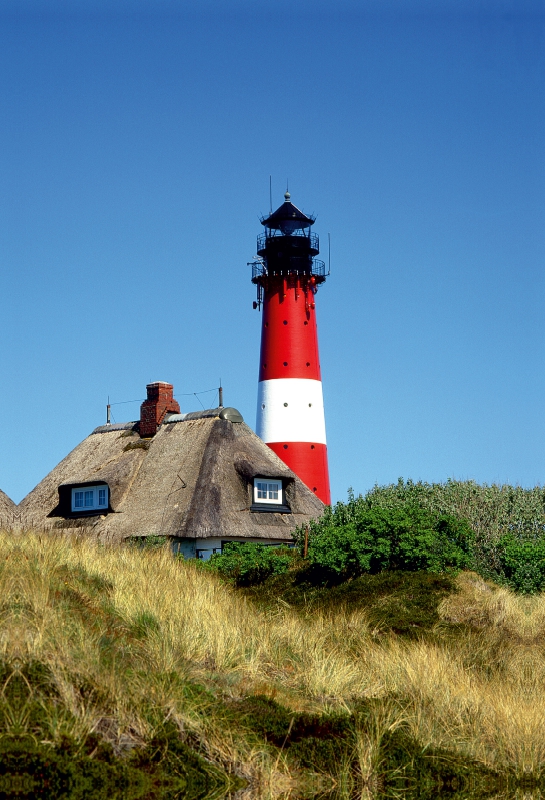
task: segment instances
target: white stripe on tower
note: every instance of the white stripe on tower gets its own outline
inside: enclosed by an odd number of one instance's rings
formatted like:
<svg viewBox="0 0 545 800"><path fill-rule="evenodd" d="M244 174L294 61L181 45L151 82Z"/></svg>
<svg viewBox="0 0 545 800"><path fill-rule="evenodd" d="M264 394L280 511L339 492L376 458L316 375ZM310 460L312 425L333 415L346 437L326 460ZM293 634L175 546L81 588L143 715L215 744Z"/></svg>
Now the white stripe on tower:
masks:
<svg viewBox="0 0 545 800"><path fill-rule="evenodd" d="M283 442L305 442L326 445L326 436L322 386L321 381L298 378L271 379L258 382L258 400L256 432L265 443Z"/></svg>

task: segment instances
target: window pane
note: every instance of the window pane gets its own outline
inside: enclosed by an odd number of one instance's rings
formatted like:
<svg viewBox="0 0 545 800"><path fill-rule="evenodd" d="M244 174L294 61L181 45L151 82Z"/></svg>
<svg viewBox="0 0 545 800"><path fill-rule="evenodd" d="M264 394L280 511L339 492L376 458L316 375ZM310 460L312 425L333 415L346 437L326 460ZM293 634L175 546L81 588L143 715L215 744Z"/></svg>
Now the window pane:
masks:
<svg viewBox="0 0 545 800"><path fill-rule="evenodd" d="M260 499L267 499L267 484L262 482L257 482L257 498Z"/></svg>
<svg viewBox="0 0 545 800"><path fill-rule="evenodd" d="M74 493L74 507L77 508L82 508L83 506L84 499L84 495L83 491L78 491Z"/></svg>
<svg viewBox="0 0 545 800"><path fill-rule="evenodd" d="M86 508L94 506L93 505L93 497L94 493L93 490L87 490L89 491L85 491L85 506Z"/></svg>
<svg viewBox="0 0 545 800"><path fill-rule="evenodd" d="M98 505L101 506L105 506L106 504L106 490L104 489L99 489L99 498Z"/></svg>
<svg viewBox="0 0 545 800"><path fill-rule="evenodd" d="M273 484L269 484L269 496L268 494L269 499L274 500L278 500L278 491L279 487L277 483L271 483Z"/></svg>

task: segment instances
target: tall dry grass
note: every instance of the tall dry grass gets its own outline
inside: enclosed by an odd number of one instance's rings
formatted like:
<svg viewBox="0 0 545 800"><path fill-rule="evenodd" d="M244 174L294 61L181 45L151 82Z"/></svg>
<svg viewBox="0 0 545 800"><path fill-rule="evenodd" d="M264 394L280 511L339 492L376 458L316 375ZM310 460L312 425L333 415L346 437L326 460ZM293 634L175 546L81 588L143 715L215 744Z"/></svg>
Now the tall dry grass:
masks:
<svg viewBox="0 0 545 800"><path fill-rule="evenodd" d="M233 700L255 693L271 696L294 711L350 710L358 698L378 698L373 725L356 733L356 757L366 786L380 770L380 743L385 733L403 725L424 748L441 747L499 771L520 776L541 771L545 762L544 636L545 632L545 598L520 598L469 573L458 577L458 592L447 598L439 610L444 621L433 641L406 642L393 635L381 637L367 622L364 611L297 614L284 604L264 612L193 563L174 560L168 550L112 549L81 540L27 534L20 538L0 534L1 655L16 670L24 663L40 662L50 670L57 695L47 705L46 740L56 742L65 734L82 741L92 732L99 732L121 750L147 741L166 718L176 723L182 735L213 762L263 785L280 784L289 778L290 768L284 753L275 753L225 717L216 699ZM26 724L4 705L3 729L7 733Z"/></svg>

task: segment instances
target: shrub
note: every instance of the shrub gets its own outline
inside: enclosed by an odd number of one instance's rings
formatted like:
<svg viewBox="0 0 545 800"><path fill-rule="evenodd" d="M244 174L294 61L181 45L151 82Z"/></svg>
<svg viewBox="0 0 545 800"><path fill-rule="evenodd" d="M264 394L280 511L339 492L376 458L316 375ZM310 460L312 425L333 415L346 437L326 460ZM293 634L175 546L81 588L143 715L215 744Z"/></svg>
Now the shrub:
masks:
<svg viewBox="0 0 545 800"><path fill-rule="evenodd" d="M206 564L207 568L217 571L226 579L238 586L250 586L260 584L271 576L287 572L293 559L293 554L286 548L281 548L249 542L244 543L232 542L224 546L222 554L214 554Z"/></svg>
<svg viewBox="0 0 545 800"><path fill-rule="evenodd" d="M468 523L449 514L437 514L415 504L402 507L370 507L361 496L356 498L350 493L348 503L337 503L334 508L326 508L323 517L310 523L308 556L311 563L331 571L343 578L353 577L366 572L374 573L388 569L439 572L464 568L472 566L473 534ZM296 534L299 545L305 533L301 528Z"/></svg>
<svg viewBox="0 0 545 800"><path fill-rule="evenodd" d="M330 538L338 543L340 535L338 528L345 528L346 540L336 548L345 552L343 557L349 572L352 563L357 570L363 567L371 571L383 568L383 563L404 564L403 569L413 569L419 557L422 569L434 570L444 561L447 568L464 565L456 556L458 546L469 559L467 563L484 577L509 586L519 592L545 591L545 488L538 486L528 489L519 486L478 484L473 481L448 480L444 483L416 482L400 478L396 484L376 486L364 496L354 497L350 489L348 503L340 503L327 511L319 522L310 524L310 538L324 537L326 528L330 530ZM395 521L393 536L380 534L390 513ZM342 559L338 553L329 557L331 576L341 563ZM402 519L404 514L420 525L420 534L413 536L415 525L406 526ZM364 520L367 514L377 514L369 527ZM304 533L302 529L296 534L301 546ZM399 538L395 532L405 528L407 532ZM424 511L431 515L431 526L426 520Z"/></svg>
<svg viewBox="0 0 545 800"><path fill-rule="evenodd" d="M474 554L476 568L485 577L502 582L507 580L501 542L510 533L518 542L538 542L545 536L545 488L538 486L527 489L519 486L478 484L474 481L458 481L450 479L443 483L433 483L406 481L400 478L396 484L376 486L360 500L370 508L402 508L416 505L437 514L449 514L468 521L475 536Z"/></svg>
<svg viewBox="0 0 545 800"><path fill-rule="evenodd" d="M526 593L534 593L545 589L545 540L541 538L533 541L517 539L513 534L507 534L499 543L500 560L504 574L505 582L516 591Z"/></svg>

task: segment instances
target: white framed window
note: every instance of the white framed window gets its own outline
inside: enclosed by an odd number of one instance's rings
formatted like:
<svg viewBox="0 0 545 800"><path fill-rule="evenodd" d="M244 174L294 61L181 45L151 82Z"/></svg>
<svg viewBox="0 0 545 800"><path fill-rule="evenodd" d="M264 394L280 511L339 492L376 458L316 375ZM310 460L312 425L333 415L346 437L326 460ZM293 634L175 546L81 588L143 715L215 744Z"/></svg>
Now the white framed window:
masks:
<svg viewBox="0 0 545 800"><path fill-rule="evenodd" d="M100 485L96 486L88 486L72 488L71 497L71 508L72 512L84 513L87 511L106 510L108 507L108 487L105 485Z"/></svg>
<svg viewBox="0 0 545 800"><path fill-rule="evenodd" d="M254 504L271 504L282 505L283 503L282 488L282 483L280 480L276 480L264 478L254 478Z"/></svg>

